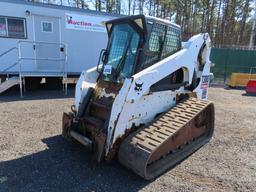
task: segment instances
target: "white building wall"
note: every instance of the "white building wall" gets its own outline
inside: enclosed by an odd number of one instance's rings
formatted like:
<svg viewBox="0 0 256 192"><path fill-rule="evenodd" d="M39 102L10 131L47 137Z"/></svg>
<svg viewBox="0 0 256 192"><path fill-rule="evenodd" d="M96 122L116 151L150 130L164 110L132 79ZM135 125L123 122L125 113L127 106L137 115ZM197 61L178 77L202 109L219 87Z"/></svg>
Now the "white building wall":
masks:
<svg viewBox="0 0 256 192"><path fill-rule="evenodd" d="M107 20L115 18L116 16L99 13L91 11L74 11L74 9L67 10L59 8L52 8L37 6L27 3L23 4L0 1L0 16L20 17L26 19L27 33L27 39L22 39L4 38L0 37L0 54L12 47L16 47L19 40L32 41L36 38L33 29L33 17L37 17L35 15L50 16L57 18L60 18L60 41L66 43L68 46L67 52L68 58L67 62L68 70L68 74L75 74L79 75L82 70L87 69L96 65L98 61L100 50L106 48L107 40L107 32L95 32L82 30L66 29L66 14L72 14L90 16L101 19L106 21ZM0 58L0 72L13 63L17 60L17 53L18 52L14 51ZM34 61L22 61L23 70L28 71L32 71L37 72L37 67ZM24 55L33 57L33 48L29 45L28 45L22 49L24 54ZM18 66L17 66L13 68L12 67L11 72L18 72ZM26 10L30 12L30 15L26 14ZM45 43L49 39L44 39Z"/></svg>

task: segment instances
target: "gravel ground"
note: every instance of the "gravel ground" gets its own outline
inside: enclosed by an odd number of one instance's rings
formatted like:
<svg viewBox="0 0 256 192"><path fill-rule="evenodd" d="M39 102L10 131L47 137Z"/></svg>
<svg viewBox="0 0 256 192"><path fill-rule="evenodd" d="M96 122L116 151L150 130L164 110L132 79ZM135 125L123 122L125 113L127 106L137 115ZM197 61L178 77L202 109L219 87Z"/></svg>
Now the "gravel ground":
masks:
<svg viewBox="0 0 256 192"><path fill-rule="evenodd" d="M199 191L256 191L256 97L243 95L244 90L228 90L221 88L210 88L210 100L215 101L216 111L216 120L215 133L211 142L173 169L154 181L145 181L124 168L116 161L109 163L97 164L89 152L79 145L71 144L65 141L61 136L62 111L68 111L73 101L74 88L70 90L68 96L64 96L62 91L48 91L44 90L26 93L24 100L19 99L17 91L10 91L0 97L0 191L80 191Z"/></svg>

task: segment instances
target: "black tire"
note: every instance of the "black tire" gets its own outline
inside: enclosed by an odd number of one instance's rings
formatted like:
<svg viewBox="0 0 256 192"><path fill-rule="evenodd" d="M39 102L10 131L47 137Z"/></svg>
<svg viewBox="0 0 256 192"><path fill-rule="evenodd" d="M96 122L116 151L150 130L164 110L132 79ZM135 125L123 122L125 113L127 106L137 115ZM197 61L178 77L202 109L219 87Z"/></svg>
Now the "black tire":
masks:
<svg viewBox="0 0 256 192"><path fill-rule="evenodd" d="M41 77L25 77L25 82L26 90L38 90L40 88L40 84L42 79Z"/></svg>
<svg viewBox="0 0 256 192"><path fill-rule="evenodd" d="M46 78L46 88L48 89L55 90L53 89L58 89L62 88L63 84L62 83L62 78L58 77L50 77Z"/></svg>

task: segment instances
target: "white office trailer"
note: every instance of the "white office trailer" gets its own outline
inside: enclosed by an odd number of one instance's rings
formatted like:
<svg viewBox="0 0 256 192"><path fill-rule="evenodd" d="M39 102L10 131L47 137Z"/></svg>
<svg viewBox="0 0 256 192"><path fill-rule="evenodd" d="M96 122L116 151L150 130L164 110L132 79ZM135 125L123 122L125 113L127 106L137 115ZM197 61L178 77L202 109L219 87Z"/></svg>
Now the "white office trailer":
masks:
<svg viewBox="0 0 256 192"><path fill-rule="evenodd" d="M56 86L59 80L63 79L66 84L67 78L80 75L81 71L97 65L101 49L106 48L107 42L107 35L105 27L102 22L119 17L117 15L100 12L69 7L28 2L19 0L0 0L0 74L1 80L0 89L0 93L6 90L16 84L20 84L22 94L22 87L31 88L37 87L44 77L49 86Z"/></svg>

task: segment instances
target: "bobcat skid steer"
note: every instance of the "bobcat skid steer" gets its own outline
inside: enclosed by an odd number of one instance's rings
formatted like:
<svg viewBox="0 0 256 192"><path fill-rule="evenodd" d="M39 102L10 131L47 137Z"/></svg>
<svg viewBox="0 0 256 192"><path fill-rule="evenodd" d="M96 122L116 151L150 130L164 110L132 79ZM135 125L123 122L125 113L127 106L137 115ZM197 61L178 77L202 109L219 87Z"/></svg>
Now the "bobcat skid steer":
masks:
<svg viewBox="0 0 256 192"><path fill-rule="evenodd" d="M209 141L212 136L214 128L214 104L206 100L211 63L209 59L210 51L210 39L208 34L199 34L192 37L182 48L180 36L181 30L179 26L168 21L152 17L137 15L112 20L105 23L109 39L107 47L101 54L97 67L82 72L76 86L75 103L71 108L72 112L63 114L63 136L69 140L76 140L91 150L97 161L110 160L117 156L121 164L147 180L154 179L186 158Z"/></svg>

